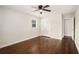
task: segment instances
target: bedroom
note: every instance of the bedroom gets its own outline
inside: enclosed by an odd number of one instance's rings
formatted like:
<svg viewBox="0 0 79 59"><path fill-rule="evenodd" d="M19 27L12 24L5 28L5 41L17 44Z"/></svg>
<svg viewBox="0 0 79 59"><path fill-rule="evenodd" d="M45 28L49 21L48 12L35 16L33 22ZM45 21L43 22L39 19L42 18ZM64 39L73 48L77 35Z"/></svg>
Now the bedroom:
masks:
<svg viewBox="0 0 79 59"><path fill-rule="evenodd" d="M79 51L79 42L78 44L79 40L77 39L79 39L78 35L79 31L78 32L79 28L79 19L78 21L79 17L79 6L77 5L1 5L0 8L0 29L1 27L0 32L0 53L5 53L3 54L10 53L27 53L25 54L30 53L38 54L40 53L45 54L49 53L48 54L52 53L56 54L59 53L57 54L64 53L78 53ZM63 38L66 39L64 38L68 39L65 41L65 39L63 44L62 44ZM52 10L50 11L49 12L44 9ZM66 46L61 48L62 45L65 45ZM39 7L39 6L42 6L40 10ZM44 7L47 6L46 8ZM68 40L69 39L71 40Z"/></svg>

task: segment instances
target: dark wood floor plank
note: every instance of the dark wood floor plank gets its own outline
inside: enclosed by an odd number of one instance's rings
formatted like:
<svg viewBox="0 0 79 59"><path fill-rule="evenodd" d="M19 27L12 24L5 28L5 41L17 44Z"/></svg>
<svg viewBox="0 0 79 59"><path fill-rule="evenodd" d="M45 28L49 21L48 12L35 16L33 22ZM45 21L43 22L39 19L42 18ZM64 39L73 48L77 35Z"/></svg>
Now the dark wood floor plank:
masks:
<svg viewBox="0 0 79 59"><path fill-rule="evenodd" d="M32 39L21 42L7 47L0 49L0 53L3 54L61 54L61 53L65 54L69 54L72 53L70 54L74 53L72 54L77 53L78 53L77 49L74 42L71 38L65 37L61 40L48 37L44 36L40 36L38 37L32 38Z"/></svg>
<svg viewBox="0 0 79 59"><path fill-rule="evenodd" d="M75 43L72 39L71 37L65 36L64 36L62 40L62 53L69 54L74 54L78 53L78 51L76 47Z"/></svg>

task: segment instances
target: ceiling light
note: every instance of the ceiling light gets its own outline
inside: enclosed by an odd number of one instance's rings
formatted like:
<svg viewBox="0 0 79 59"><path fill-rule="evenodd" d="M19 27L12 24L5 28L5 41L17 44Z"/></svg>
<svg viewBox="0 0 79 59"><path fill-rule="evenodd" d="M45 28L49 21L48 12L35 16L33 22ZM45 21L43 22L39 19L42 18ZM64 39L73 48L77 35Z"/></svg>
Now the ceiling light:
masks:
<svg viewBox="0 0 79 59"><path fill-rule="evenodd" d="M42 10L38 10L41 12L42 12Z"/></svg>

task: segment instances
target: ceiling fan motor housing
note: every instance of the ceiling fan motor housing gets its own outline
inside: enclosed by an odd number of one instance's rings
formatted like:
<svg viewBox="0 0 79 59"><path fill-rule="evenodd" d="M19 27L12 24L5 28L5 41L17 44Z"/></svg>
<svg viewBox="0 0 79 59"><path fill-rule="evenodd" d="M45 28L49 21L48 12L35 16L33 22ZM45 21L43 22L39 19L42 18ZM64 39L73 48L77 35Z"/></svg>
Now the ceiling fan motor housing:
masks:
<svg viewBox="0 0 79 59"><path fill-rule="evenodd" d="M41 5L39 5L38 8L41 9L44 7Z"/></svg>

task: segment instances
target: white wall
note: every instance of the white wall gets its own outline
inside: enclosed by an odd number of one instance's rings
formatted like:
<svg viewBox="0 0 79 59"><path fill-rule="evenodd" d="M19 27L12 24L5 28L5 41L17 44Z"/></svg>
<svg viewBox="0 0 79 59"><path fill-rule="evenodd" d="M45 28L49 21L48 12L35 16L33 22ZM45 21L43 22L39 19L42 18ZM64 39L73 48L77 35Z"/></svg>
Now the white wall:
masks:
<svg viewBox="0 0 79 59"><path fill-rule="evenodd" d="M79 52L79 6L77 10L76 9L75 18L75 42Z"/></svg>
<svg viewBox="0 0 79 59"><path fill-rule="evenodd" d="M41 35L47 36L58 39L61 39L63 35L62 30L62 14L58 12L54 12L56 13L51 13L53 14L46 16L48 17L44 17L42 20L41 18Z"/></svg>
<svg viewBox="0 0 79 59"><path fill-rule="evenodd" d="M63 35L63 31L61 30L63 30L62 27L62 13L58 12L52 13L51 11L51 14L46 17L45 17L41 19L37 17L30 15L26 13L22 13L22 12L10 9L5 8L0 6L0 29L1 27L0 32L0 47L2 47L10 45L21 41L29 39L33 37L35 37L41 35L47 36L58 39L62 39ZM36 19L37 23L36 28L32 28L31 20L33 19Z"/></svg>
<svg viewBox="0 0 79 59"><path fill-rule="evenodd" d="M39 34L39 18L32 16L28 14L27 14L17 11L5 8L0 6L0 47L3 47L14 43L29 39L34 37L39 36L40 32ZM35 19L36 21L36 25L37 23L36 28L32 28L32 24L31 23L32 19Z"/></svg>

